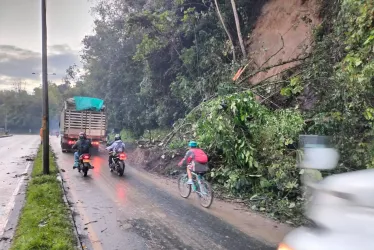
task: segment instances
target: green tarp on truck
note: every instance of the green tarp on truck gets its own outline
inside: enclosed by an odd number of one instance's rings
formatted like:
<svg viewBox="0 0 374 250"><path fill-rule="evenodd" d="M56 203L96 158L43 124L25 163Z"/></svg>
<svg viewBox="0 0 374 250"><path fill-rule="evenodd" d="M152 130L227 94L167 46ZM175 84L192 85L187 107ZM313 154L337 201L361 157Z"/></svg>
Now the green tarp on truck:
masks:
<svg viewBox="0 0 374 250"><path fill-rule="evenodd" d="M101 111L104 107L104 101L101 99L96 98L79 96L75 96L74 98L73 96L76 111L90 110L95 111Z"/></svg>

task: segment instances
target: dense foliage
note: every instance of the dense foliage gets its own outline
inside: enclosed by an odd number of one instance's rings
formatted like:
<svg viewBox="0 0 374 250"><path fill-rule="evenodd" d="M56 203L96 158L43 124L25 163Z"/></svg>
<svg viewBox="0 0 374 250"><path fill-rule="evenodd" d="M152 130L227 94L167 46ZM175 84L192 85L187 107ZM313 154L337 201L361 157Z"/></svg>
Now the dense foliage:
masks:
<svg viewBox="0 0 374 250"><path fill-rule="evenodd" d="M243 194L258 202L259 209L263 210L274 211L288 209L289 203L281 204L273 204L278 200L295 200L299 194L299 170L295 167L296 149L293 145L304 125L304 120L299 112L288 109L272 111L258 103L251 92L246 91L218 98L204 105L188 115L186 121L193 123L191 132L199 139L202 147L208 151L213 158L211 177L226 188L237 194ZM275 206L286 206L274 210Z"/></svg>
<svg viewBox="0 0 374 250"><path fill-rule="evenodd" d="M0 127L3 128L7 125L8 130L12 132L21 133L29 132L30 128L32 133L38 133L41 126L42 116L42 92L41 88L35 88L32 93L28 93L23 87L22 83L15 84L13 89L0 91ZM49 83L49 100L50 122L50 129L58 129L61 106L64 99L73 95L83 93L78 82L78 85L73 87L68 84L57 85L53 83Z"/></svg>
<svg viewBox="0 0 374 250"><path fill-rule="evenodd" d="M32 129L36 130L40 128L41 122L41 99L38 99L33 96L29 95L26 91L18 90L12 91L4 91L0 92L0 127L5 127L7 122L8 129L15 130L23 129L25 130Z"/></svg>
<svg viewBox="0 0 374 250"><path fill-rule="evenodd" d="M342 159L339 171L343 171L371 167L373 161L372 140L373 117L374 57L374 21L373 17L374 11L374 1L363 1L343 0L337 12L337 16L335 20L323 24L316 33L317 44L312 59L305 66L305 72L300 79L304 86L311 86L306 91L315 97L316 102L313 109L309 110L306 115L312 118L312 123L308 128L311 133L331 135L335 137L335 140L341 154Z"/></svg>
<svg viewBox="0 0 374 250"><path fill-rule="evenodd" d="M210 1L170 0L144 1L133 1L113 0L111 1L101 1L96 8L95 35L84 38L85 49L83 57L87 71L86 80L87 84L93 92L100 97L104 98L111 112L110 117L111 124L117 128L126 127L141 135L145 129L152 129L160 127L168 128L180 118L184 117L187 112L204 100L210 99L218 94L227 94L236 91L231 79L235 64L226 35L218 18L214 4ZM242 25L247 32L255 21L256 10L260 10L265 1L254 0L250 1L238 1ZM236 31L230 3L223 1L218 1L223 15L233 37Z"/></svg>

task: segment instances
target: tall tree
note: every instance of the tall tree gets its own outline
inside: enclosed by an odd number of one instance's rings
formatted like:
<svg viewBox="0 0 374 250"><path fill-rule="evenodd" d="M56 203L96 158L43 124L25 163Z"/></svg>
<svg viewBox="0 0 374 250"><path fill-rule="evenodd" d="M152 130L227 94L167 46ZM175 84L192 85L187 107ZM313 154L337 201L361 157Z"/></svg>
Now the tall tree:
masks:
<svg viewBox="0 0 374 250"><path fill-rule="evenodd" d="M232 37L230 33L227 28L221 13L217 0L214 0L216 9L220 20L223 27L230 41L231 48L233 57L233 60L236 61L235 49Z"/></svg>
<svg viewBox="0 0 374 250"><path fill-rule="evenodd" d="M235 0L231 0L232 9L234 14L235 19L235 23L237 32L238 38L240 45L244 60L245 59L247 58L247 55L243 39L241 31L240 24L239 20L238 13L236 6Z"/></svg>

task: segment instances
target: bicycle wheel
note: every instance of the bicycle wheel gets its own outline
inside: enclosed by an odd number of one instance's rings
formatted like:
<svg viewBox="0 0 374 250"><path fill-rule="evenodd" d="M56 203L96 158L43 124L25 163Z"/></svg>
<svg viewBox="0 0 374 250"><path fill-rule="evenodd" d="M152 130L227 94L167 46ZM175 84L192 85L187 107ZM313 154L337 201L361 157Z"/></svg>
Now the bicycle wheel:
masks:
<svg viewBox="0 0 374 250"><path fill-rule="evenodd" d="M188 179L187 174L183 174L179 176L178 181L178 187L180 195L184 198L188 198L191 192L191 185L188 185L187 183Z"/></svg>
<svg viewBox="0 0 374 250"><path fill-rule="evenodd" d="M200 187L200 191L199 198L201 206L202 206L205 208L209 208L213 202L214 194L212 189L210 183L202 179Z"/></svg>

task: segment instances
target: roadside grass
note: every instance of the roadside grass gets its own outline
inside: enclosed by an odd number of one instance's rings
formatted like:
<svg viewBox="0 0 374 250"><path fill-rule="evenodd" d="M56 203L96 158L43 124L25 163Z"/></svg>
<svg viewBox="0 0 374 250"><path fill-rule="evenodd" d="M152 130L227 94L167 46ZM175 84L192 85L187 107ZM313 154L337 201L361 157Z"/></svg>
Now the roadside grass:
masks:
<svg viewBox="0 0 374 250"><path fill-rule="evenodd" d="M63 199L63 193L59 181L55 178L58 171L54 160L52 156L52 152L50 152L50 175L46 176L43 175L42 160L42 151L40 147L34 162L34 167L31 175L32 178L27 187L26 200L19 219L14 239L13 240L11 250L29 250L33 249L44 250L71 250L76 249L77 243L74 235L73 228L69 213L69 209Z"/></svg>

